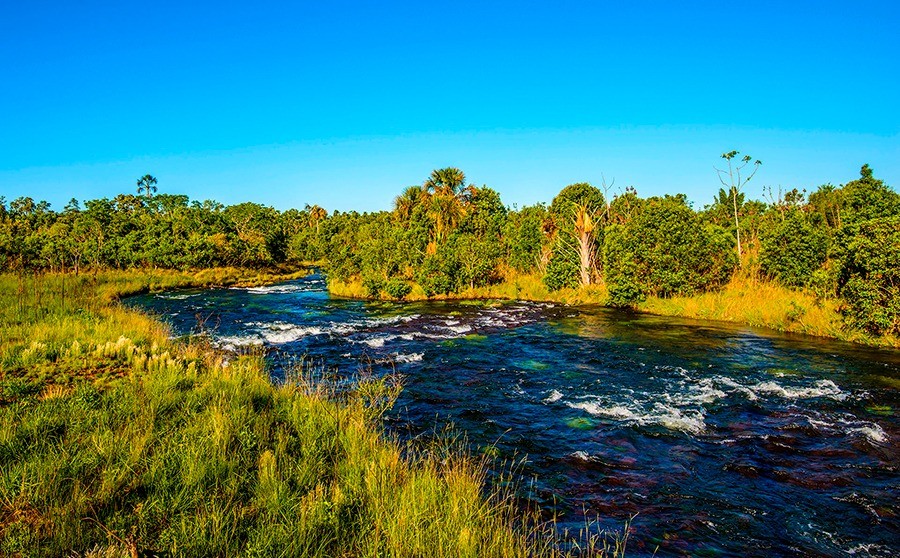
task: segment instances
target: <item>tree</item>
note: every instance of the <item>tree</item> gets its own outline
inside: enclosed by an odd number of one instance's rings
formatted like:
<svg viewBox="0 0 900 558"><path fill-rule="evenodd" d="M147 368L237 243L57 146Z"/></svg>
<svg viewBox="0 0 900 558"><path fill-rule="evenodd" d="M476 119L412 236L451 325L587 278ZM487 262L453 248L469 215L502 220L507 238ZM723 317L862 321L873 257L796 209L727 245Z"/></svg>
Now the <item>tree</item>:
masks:
<svg viewBox="0 0 900 558"><path fill-rule="evenodd" d="M398 196L394 199L394 213L400 222L407 223L411 218L416 207L424 203L428 195L424 188L420 186L409 186Z"/></svg>
<svg viewBox="0 0 900 558"><path fill-rule="evenodd" d="M553 201L550 208L550 213L555 223L557 232L553 252L545 278L545 284L552 289L580 284L581 286L592 284L598 261L596 254L597 247L602 244L601 229L597 227L597 221L605 209L603 192L588 183L576 183L563 188Z"/></svg>
<svg viewBox="0 0 900 558"><path fill-rule="evenodd" d="M305 210L307 211L309 218L309 222L310 228L315 228L317 235L319 232L319 225L321 221L327 217L327 211L323 208L315 204L311 206L306 203Z"/></svg>
<svg viewBox="0 0 900 558"><path fill-rule="evenodd" d="M648 198L638 214L625 224L611 226L604 243L604 266L606 281L613 304L623 306L631 305L647 295L666 297L677 295L691 295L718 287L727 282L736 265L731 236L722 228L712 224L704 224L681 196L667 196L662 198Z"/></svg>
<svg viewBox="0 0 900 558"><path fill-rule="evenodd" d="M428 179L424 182L423 187L425 191L430 193L448 196L457 196L464 190L466 177L463 171L455 167L448 167L446 168L433 170Z"/></svg>
<svg viewBox="0 0 900 558"><path fill-rule="evenodd" d="M717 172L720 182L728 189L732 198L737 244L737 253L739 265L742 265L742 251L740 233L740 228L738 206L738 196L741 190L753 177L762 163L758 159L753 164L752 170L748 176L742 178L742 171L752 162L752 157L746 155L740 159L740 163L733 163L733 160L739 155L739 151L730 151L720 156L727 161L727 170L714 167Z"/></svg>
<svg viewBox="0 0 900 558"><path fill-rule="evenodd" d="M892 216L900 213L900 196L886 185L883 181L874 177L873 172L869 165L865 163L860 170L860 178L844 185L842 189L842 200L845 211L844 225L856 225L870 219Z"/></svg>
<svg viewBox="0 0 900 558"><path fill-rule="evenodd" d="M503 232L503 237L509 265L521 272L529 272L537 268L542 272L546 263L543 258L546 236L543 225L546 221L551 222L548 217L548 212L544 204L524 207L520 210L509 213Z"/></svg>
<svg viewBox="0 0 900 558"><path fill-rule="evenodd" d="M828 238L826 234L812 225L803 211L796 208L789 210L781 222L763 237L760 258L761 271L787 287L804 287L808 285L815 271L819 269L825 261L828 247Z"/></svg>
<svg viewBox="0 0 900 558"><path fill-rule="evenodd" d="M137 194L145 193L144 194L148 200L152 197L153 193L157 192L157 179L149 174L147 174L137 180Z"/></svg>
<svg viewBox="0 0 900 558"><path fill-rule="evenodd" d="M846 320L853 326L877 335L891 334L900 336L900 215L881 217L868 220L859 224L847 247L839 257L838 291L845 303L843 311Z"/></svg>
<svg viewBox="0 0 900 558"><path fill-rule="evenodd" d="M593 215L593 211L584 205L576 205L574 209L574 232L577 245L577 251L579 259L579 264L580 282L582 286L591 284L592 280L592 272L595 267L595 253L596 247L594 239L595 221Z"/></svg>

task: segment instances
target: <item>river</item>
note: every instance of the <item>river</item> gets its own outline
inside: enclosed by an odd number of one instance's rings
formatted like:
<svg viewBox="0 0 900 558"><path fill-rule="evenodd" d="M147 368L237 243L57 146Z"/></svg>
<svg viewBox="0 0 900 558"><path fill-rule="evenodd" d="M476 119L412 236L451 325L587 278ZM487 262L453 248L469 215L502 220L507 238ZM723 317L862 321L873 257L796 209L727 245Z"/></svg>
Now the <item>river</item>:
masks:
<svg viewBox="0 0 900 558"><path fill-rule="evenodd" d="M163 317L179 334L193 333L201 322L219 346L232 351L252 344L265 346L276 381L301 359L312 360L351 378L366 369L378 374L399 373L405 387L386 424L405 437L427 434L451 422L477 452L488 447L499 464L517 459L520 494L559 517L560 526L578 530L586 517L613 531L635 514L627 555L855 556L894 556L900 553L900 417L900 353L735 325L628 313L596 307L568 307L526 302L459 302L393 303L330 299L320 274L301 279L266 287L183 291L133 297L126 302Z"/></svg>

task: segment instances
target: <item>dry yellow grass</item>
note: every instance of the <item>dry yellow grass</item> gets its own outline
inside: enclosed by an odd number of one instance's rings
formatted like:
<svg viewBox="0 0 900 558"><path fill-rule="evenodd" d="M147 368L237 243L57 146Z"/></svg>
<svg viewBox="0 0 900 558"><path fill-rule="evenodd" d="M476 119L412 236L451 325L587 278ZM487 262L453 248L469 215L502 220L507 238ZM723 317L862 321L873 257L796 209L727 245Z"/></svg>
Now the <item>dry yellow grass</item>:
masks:
<svg viewBox="0 0 900 558"><path fill-rule="evenodd" d="M741 274L737 274L722 290L688 297L684 296L668 298L650 297L636 306L637 311L658 315L732 322L784 331L837 339L875 346L900 347L900 339L893 337L873 337L862 332L848 329L842 321L838 299L820 299L807 292L790 289ZM430 300L451 300L495 299L541 301L575 305L605 305L608 301L608 292L604 284L592 285L578 289L566 289L550 292L537 274L521 275L509 272L503 281L489 286L463 290L456 294L433 296ZM333 296L363 299L368 298L361 280L355 279L348 281L329 281L329 291ZM412 301L429 300L421 287L414 283L412 292L405 300Z"/></svg>
<svg viewBox="0 0 900 558"><path fill-rule="evenodd" d="M410 294L403 299L407 301L442 300L520 300L550 302L569 304L605 304L607 300L607 291L605 285L599 284L577 289L563 289L556 291L550 291L543 282L539 274L517 274L509 273L502 281L485 287L468 288L454 294L440 294L428 297L420 285L414 283ZM329 279L328 284L329 294L342 298L370 299L360 277L346 281ZM391 300L383 295L382 300Z"/></svg>

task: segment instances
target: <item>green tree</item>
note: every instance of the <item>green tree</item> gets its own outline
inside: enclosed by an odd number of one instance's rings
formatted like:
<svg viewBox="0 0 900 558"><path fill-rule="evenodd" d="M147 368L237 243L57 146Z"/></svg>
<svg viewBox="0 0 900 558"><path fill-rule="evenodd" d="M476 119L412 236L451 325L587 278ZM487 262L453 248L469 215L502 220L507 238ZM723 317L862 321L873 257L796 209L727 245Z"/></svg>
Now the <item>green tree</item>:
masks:
<svg viewBox="0 0 900 558"><path fill-rule="evenodd" d="M548 220L549 214L547 208L541 204L531 206L527 206L518 211L514 211L509 214L504 226L503 241L505 246L506 258L510 266L521 272L530 272L536 269L543 271L543 260L544 248L547 237L544 228L544 223Z"/></svg>
<svg viewBox="0 0 900 558"><path fill-rule="evenodd" d="M815 271L819 269L826 260L828 245L828 236L824 231L813 226L804 212L796 208L787 212L783 220L779 222L775 228L763 237L760 258L761 271L766 275L773 278L783 285L790 287L804 287L808 285Z"/></svg>
<svg viewBox="0 0 900 558"><path fill-rule="evenodd" d="M665 297L676 295L690 295L719 287L728 281L737 263L730 236L724 229L712 224L704 224L681 196L648 199L639 213L626 224L611 227L604 245L605 277L613 304L628 306L650 294Z"/></svg>
<svg viewBox="0 0 900 558"><path fill-rule="evenodd" d="M458 168L454 167L447 167L445 168L433 170L428 178L423 185L423 189L428 193L452 197L460 195L465 188L466 177L464 172Z"/></svg>
<svg viewBox="0 0 900 558"><path fill-rule="evenodd" d="M564 187L550 205L550 214L555 224L556 234L553 251L544 282L551 290L579 284L587 285L593 282L598 262L597 251L602 242L602 228L599 224L606 210L602 192L588 183L577 183Z"/></svg>
<svg viewBox="0 0 900 558"><path fill-rule="evenodd" d="M850 325L876 335L900 335L900 215L866 220L859 224L839 260L838 290L844 301L843 314Z"/></svg>

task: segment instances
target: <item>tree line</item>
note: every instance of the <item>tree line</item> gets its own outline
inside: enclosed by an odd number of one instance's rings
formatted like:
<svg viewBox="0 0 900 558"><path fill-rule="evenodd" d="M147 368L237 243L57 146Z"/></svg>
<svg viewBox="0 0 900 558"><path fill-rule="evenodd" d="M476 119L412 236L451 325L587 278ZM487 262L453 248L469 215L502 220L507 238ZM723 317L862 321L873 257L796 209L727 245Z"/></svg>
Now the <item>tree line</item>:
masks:
<svg viewBox="0 0 900 558"><path fill-rule="evenodd" d="M876 334L900 334L900 197L864 164L858 178L840 186L824 185L812 192L766 190L762 199L748 199L743 189L760 163L755 161L747 178L739 173L752 160L732 152L723 155L729 168L722 171L723 187L710 205L696 211L683 194L643 197L631 186L611 196L587 182L565 186L550 202L509 209L494 189L469 183L460 168L435 169L421 184L407 187L395 198L392 211L328 213L317 205L283 211L251 202L228 206L212 201L192 201L185 195L157 194L156 179L148 174L138 180L138 192L79 203L74 199L59 212L26 196L8 203L0 196L0 268L7 270L49 270L78 272L85 268L159 267L184 269L227 265L253 267L323 260L330 280L361 280L370 296L406 297L416 282L427 295L450 294L494 283L517 274L539 275L551 291L604 282L612 306L630 307L649 296L688 296L722 288L737 271L791 288L809 290L821 298L840 297L849 325Z"/></svg>

